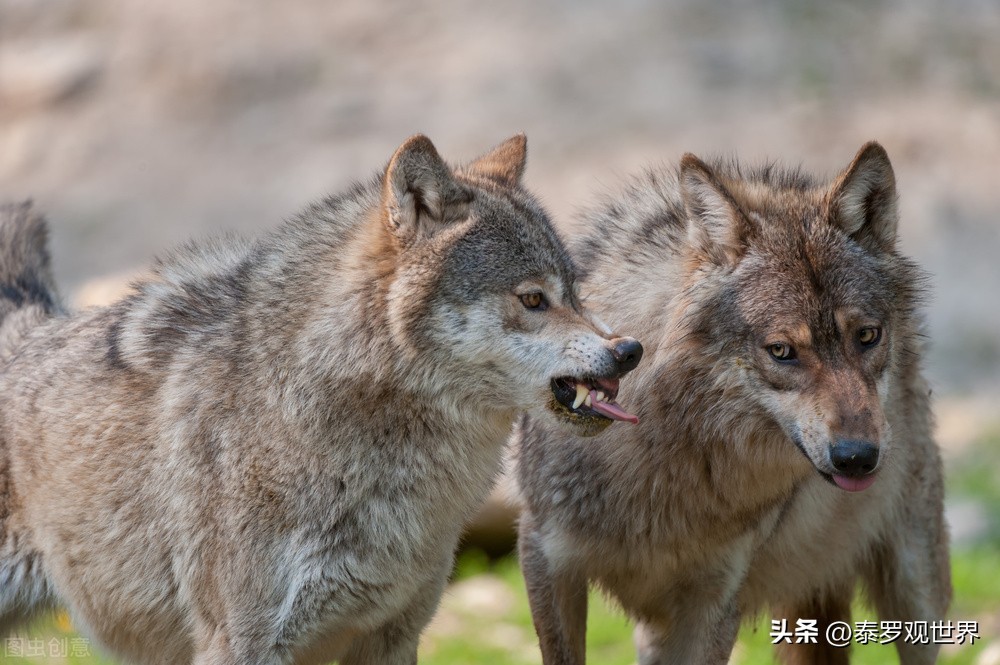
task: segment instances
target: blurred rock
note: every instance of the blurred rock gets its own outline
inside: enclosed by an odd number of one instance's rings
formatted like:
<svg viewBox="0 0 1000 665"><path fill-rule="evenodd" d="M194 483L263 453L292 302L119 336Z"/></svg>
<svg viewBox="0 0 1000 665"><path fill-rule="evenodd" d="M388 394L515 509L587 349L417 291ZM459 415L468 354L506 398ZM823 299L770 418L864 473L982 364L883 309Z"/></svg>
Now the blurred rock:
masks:
<svg viewBox="0 0 1000 665"><path fill-rule="evenodd" d="M510 587L501 580L491 575L485 574L452 584L443 600L444 606L457 612L475 615L479 617L499 619L512 610L516 603L516 599Z"/></svg>
<svg viewBox="0 0 1000 665"><path fill-rule="evenodd" d="M102 68L101 53L94 40L80 36L70 37L66 36L39 40L26 40L10 41L0 44L0 103L5 113L23 113L60 103L86 92L98 78Z"/></svg>
<svg viewBox="0 0 1000 665"><path fill-rule="evenodd" d="M28 35L44 35L77 27L87 14L87 5L90 0L0 0L0 38L6 39Z"/></svg>

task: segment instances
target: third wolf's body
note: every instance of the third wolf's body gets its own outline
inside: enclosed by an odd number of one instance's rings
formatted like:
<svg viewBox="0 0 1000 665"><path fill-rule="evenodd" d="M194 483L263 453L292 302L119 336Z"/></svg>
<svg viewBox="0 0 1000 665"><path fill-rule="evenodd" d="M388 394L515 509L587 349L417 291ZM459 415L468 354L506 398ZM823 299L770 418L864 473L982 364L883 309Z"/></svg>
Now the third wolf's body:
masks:
<svg viewBox="0 0 1000 665"><path fill-rule="evenodd" d="M640 663L726 663L741 619L770 611L794 630L798 619L818 621L819 644L783 647L787 662L840 662L848 652L825 645L824 627L829 621L848 620L854 589L863 584L883 620L941 620L950 596L940 459L932 438L928 388L920 374L920 272L896 251L896 195L892 170L882 148L872 144L831 184L774 166L756 169L686 157L679 169L650 171L588 217L587 231L575 240L575 256L588 268L583 296L603 318L643 339L647 359L626 388L625 399L638 408L641 424L584 441L555 431L528 418L519 428L518 475L526 503L521 529L522 563L546 665L583 662L587 582L605 588L637 622L636 641ZM933 663L937 647L906 644L898 644L904 663Z"/></svg>

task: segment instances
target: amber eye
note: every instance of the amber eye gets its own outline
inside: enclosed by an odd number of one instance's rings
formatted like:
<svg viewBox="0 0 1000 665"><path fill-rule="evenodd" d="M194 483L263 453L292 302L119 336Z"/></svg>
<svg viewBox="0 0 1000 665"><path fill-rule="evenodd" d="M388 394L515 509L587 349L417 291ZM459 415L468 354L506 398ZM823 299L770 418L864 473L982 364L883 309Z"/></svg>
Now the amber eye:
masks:
<svg viewBox="0 0 1000 665"><path fill-rule="evenodd" d="M867 327L861 329L858 334L858 341L864 346L873 346L879 342L881 338L881 328L877 327Z"/></svg>
<svg viewBox="0 0 1000 665"><path fill-rule="evenodd" d="M773 359L777 361L790 361L796 359L796 354L794 348L787 344L781 343L775 343L767 346L766 349Z"/></svg>
<svg viewBox="0 0 1000 665"><path fill-rule="evenodd" d="M543 310L547 308L547 305L541 292L532 292L521 295L520 299L525 308L533 310Z"/></svg>

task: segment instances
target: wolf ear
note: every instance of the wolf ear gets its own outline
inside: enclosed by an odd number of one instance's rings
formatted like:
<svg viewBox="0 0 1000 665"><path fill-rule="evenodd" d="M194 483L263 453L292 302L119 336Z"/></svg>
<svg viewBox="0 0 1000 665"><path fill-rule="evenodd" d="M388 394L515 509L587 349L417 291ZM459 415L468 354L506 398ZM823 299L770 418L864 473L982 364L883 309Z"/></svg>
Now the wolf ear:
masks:
<svg viewBox="0 0 1000 665"><path fill-rule="evenodd" d="M829 195L831 221L869 250L891 251L895 244L898 224L897 196L894 173L885 149L878 142L868 142L861 148L850 165L835 181Z"/></svg>
<svg viewBox="0 0 1000 665"><path fill-rule="evenodd" d="M382 193L382 204L390 230L402 240L410 240L420 236L429 236L444 225L467 216L468 206L471 200L471 192L456 181L450 169L441 158L430 140L425 135L415 135L404 142L396 151L390 160L385 172Z"/></svg>
<svg viewBox="0 0 1000 665"><path fill-rule="evenodd" d="M527 154L526 149L526 137L523 133L511 137L475 160L464 169L468 173L487 177L507 187L514 187L519 184L525 170Z"/></svg>
<svg viewBox="0 0 1000 665"><path fill-rule="evenodd" d="M706 255L710 260L719 265L735 265L744 254L747 239L752 227L733 197L708 165L691 153L687 153L682 158L680 165L680 180L682 197L688 216L688 236L692 247Z"/></svg>

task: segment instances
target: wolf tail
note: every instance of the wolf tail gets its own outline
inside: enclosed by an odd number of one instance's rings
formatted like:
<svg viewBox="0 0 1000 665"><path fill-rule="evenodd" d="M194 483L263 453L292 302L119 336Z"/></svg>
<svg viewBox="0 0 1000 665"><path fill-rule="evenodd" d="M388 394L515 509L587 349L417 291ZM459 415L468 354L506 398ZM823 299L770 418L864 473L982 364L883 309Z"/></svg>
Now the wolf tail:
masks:
<svg viewBox="0 0 1000 665"><path fill-rule="evenodd" d="M48 231L44 219L32 209L30 202L0 205L0 365L12 352L17 342L26 331L46 319L63 313L50 268L50 257L47 244Z"/></svg>
<svg viewBox="0 0 1000 665"><path fill-rule="evenodd" d="M47 227L41 216L33 212L29 203L0 205L0 372L14 353L25 333L46 319L63 313L54 285L47 246ZM9 452L0 428L0 638L12 628L54 604L54 595L42 567L41 556L27 543L23 533L12 524L13 494ZM0 406L4 398L0 394Z"/></svg>

